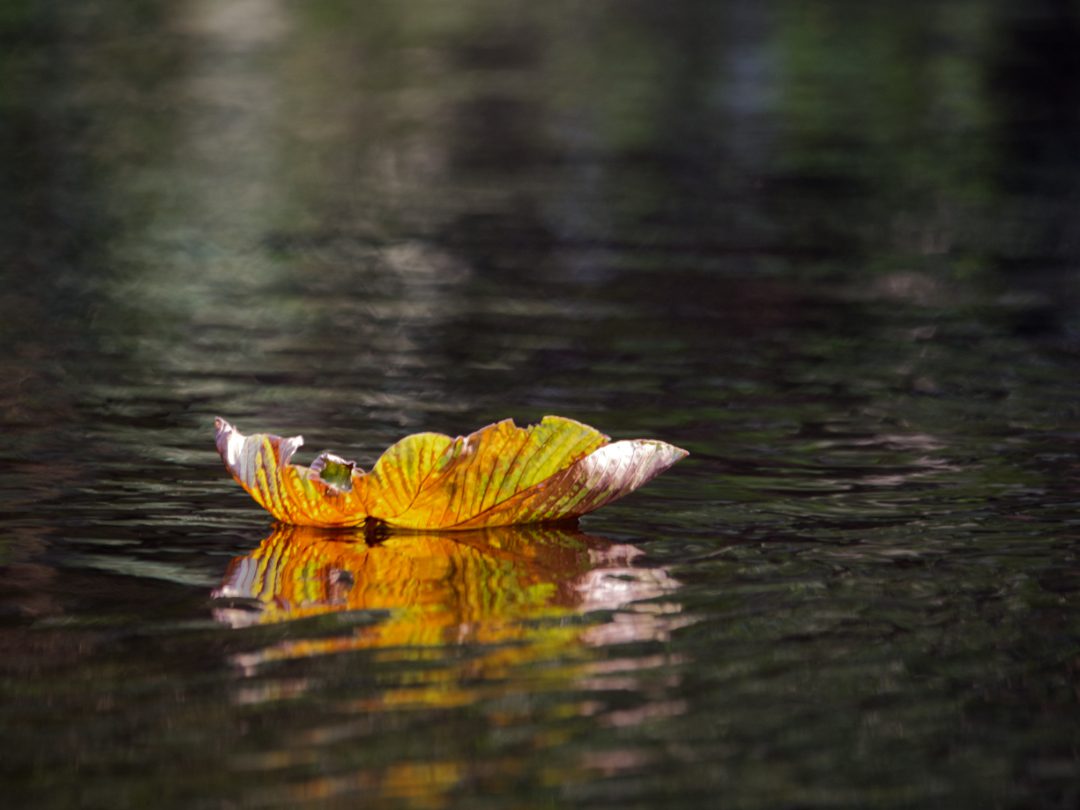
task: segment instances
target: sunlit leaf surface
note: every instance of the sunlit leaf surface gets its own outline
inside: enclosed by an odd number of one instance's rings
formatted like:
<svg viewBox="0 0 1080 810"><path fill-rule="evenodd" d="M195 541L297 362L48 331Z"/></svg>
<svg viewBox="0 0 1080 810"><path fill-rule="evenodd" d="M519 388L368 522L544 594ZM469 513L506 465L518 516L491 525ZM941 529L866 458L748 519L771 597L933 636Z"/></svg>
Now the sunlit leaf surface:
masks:
<svg viewBox="0 0 1080 810"><path fill-rule="evenodd" d="M538 424L519 429L510 419L497 422L462 438L427 432L408 436L389 448L367 474L350 461L328 453L321 454L309 468L289 463L303 437L284 438L268 434L243 435L222 418L215 421L217 448L233 477L274 517L289 524L322 527L359 526L371 520L403 529L458 530L576 518L630 493L686 456L686 451L658 440L611 441L593 428L566 418L549 416Z"/></svg>

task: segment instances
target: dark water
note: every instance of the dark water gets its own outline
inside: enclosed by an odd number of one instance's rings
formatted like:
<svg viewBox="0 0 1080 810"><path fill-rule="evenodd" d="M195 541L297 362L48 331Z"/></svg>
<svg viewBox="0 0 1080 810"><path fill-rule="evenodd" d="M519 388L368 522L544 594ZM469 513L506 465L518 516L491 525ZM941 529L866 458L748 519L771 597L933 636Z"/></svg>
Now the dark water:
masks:
<svg viewBox="0 0 1080 810"><path fill-rule="evenodd" d="M5 807L391 807L1076 808L1080 792L1080 9L1067 2L854 3L850 2L347 3L336 0L111 0L74 4L11 0L0 11L0 718ZM363 537L276 528L225 475L211 442L214 414L371 461L396 438L419 429L459 434L510 415L523 424L550 412L580 419L617 437L654 436L690 449L692 456L642 491L568 529L530 528L363 543Z"/></svg>

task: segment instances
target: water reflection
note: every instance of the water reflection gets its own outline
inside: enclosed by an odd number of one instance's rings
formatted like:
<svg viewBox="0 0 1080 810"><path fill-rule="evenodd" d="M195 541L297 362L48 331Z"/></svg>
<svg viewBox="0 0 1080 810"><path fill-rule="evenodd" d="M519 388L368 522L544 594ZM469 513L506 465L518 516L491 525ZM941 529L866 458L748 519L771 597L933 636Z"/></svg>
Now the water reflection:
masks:
<svg viewBox="0 0 1080 810"><path fill-rule="evenodd" d="M504 527L469 532L397 534L373 539L359 529L325 530L279 524L252 553L234 560L215 596L223 601L215 611L216 619L236 628L340 613L347 618L347 634L325 637L326 627L317 624L319 637L287 640L236 657L236 663L247 669L268 661L363 649L395 649L394 655L409 658L429 648L447 645L494 645L474 663L474 673L487 676L556 651L566 652L577 646L663 640L683 621L678 604L668 598L680 585L664 568L639 567L640 549L587 534L574 527L548 526Z"/></svg>
<svg viewBox="0 0 1080 810"><path fill-rule="evenodd" d="M594 729L624 730L686 713L686 702L677 695L679 656L666 652L672 630L688 621L674 595L681 584L665 569L642 565L642 550L564 526L507 527L449 534L397 534L375 539L356 529L326 530L278 525L254 551L233 561L217 591L217 619L265 642L229 659L241 676L231 691L233 704L277 712L304 711L271 749L237 756L231 766L243 773L291 773L295 778L255 795L256 803L299 803L359 793L406 800L412 806L443 806L464 786L484 785L484 793L509 794L531 779L532 762L568 748L578 751L554 771L562 784L639 771L654 755L630 744L584 745L581 735ZM469 749L486 727L501 741L484 758ZM354 754L370 740L383 754L357 759ZM383 723L390 723L399 733L385 735Z"/></svg>

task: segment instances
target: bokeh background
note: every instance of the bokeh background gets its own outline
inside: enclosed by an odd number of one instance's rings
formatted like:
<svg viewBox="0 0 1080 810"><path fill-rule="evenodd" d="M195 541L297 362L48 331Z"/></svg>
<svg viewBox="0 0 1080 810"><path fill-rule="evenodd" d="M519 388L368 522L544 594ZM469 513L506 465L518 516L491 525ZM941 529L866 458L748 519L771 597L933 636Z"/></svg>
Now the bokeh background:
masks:
<svg viewBox="0 0 1080 810"><path fill-rule="evenodd" d="M0 782L12 807L394 807L1073 808L1080 799L1080 404L1080 7L1068 0L918 2L634 0L570 2L271 0L4 0L0 13ZM581 530L508 530L459 538L314 537L275 527L226 476L212 448L213 415L340 451L368 466L393 440L418 429L460 434L509 415L524 424L550 412L581 419L618 438L654 436L690 449L691 457L633 497L583 521Z"/></svg>

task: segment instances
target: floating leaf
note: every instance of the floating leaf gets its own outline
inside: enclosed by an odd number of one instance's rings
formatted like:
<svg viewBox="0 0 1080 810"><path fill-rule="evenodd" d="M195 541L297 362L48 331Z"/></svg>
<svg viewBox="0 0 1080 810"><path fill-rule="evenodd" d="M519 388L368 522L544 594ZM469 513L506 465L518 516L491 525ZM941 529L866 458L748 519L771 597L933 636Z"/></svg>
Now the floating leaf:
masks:
<svg viewBox="0 0 1080 810"><path fill-rule="evenodd" d="M243 435L222 418L215 421L217 448L233 477L274 517L289 524L322 527L358 526L370 521L404 529L459 530L576 518L630 493L686 456L686 451L657 440L613 441L593 428L563 417L546 416L539 424L520 428L507 419L455 439L438 433L418 433L402 439L386 451L368 474L335 454L322 453L309 468L289 463L303 437L283 438L268 434Z"/></svg>

